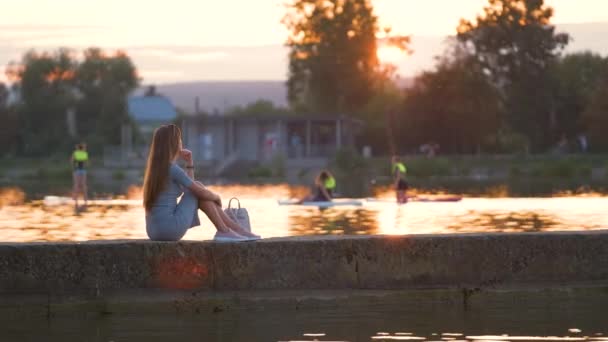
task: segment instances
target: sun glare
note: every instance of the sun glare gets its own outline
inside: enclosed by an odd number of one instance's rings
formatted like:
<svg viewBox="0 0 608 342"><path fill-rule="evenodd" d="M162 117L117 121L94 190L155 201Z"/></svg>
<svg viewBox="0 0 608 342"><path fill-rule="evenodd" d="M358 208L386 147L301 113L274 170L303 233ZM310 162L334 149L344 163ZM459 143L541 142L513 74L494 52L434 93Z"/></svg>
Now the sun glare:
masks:
<svg viewBox="0 0 608 342"><path fill-rule="evenodd" d="M406 57L406 53L400 49L394 46L380 46L377 51L377 56L381 63L396 63L401 61Z"/></svg>

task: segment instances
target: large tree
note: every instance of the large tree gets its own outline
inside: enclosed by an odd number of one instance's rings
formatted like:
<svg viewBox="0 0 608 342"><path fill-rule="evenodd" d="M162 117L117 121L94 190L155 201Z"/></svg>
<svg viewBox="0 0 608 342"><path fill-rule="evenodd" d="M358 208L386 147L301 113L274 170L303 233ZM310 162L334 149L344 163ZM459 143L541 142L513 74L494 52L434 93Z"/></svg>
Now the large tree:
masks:
<svg viewBox="0 0 608 342"><path fill-rule="evenodd" d="M569 54L562 58L555 64L554 71L557 81L556 104L556 126L558 131L571 138L585 130L585 125L581 118L583 113L587 108L598 87L603 85L601 81L608 75L608 60L599 55L588 52Z"/></svg>
<svg viewBox="0 0 608 342"><path fill-rule="evenodd" d="M442 151L453 153L476 153L488 137L496 134L500 125L501 109L499 94L479 67L457 44L439 59L435 71L424 72L414 80L414 84L406 93L405 106L392 126L399 146L416 146L432 142L439 143ZM400 153L406 152L400 149Z"/></svg>
<svg viewBox="0 0 608 342"><path fill-rule="evenodd" d="M10 90L4 83L0 82L0 122L2 123L0 126L0 156L10 152L14 152L18 140L19 124L14 106L9 105Z"/></svg>
<svg viewBox="0 0 608 342"><path fill-rule="evenodd" d="M589 146L591 150L598 151L608 151L608 128L608 77L605 75L594 92L589 104L583 113L582 118L583 126L588 134L589 136Z"/></svg>
<svg viewBox="0 0 608 342"><path fill-rule="evenodd" d="M138 86L139 82L135 67L130 59L125 53L118 51L113 54L108 54L97 48L88 48L84 53L84 59L77 68L76 75L76 86L81 97L78 103L76 114L80 136L87 137L93 135L107 143L116 144L120 143L121 125L132 123L128 114L127 103L127 95Z"/></svg>
<svg viewBox="0 0 608 342"><path fill-rule="evenodd" d="M38 53L34 51L27 52L19 63L10 63L7 69L7 74L10 80L14 82L14 87L20 95L21 101L18 108L20 124L21 153L39 155L47 153L53 147L58 147L70 142L65 139L67 130L67 111L74 102L72 87L76 65L76 61L72 51L65 49L60 49L51 53Z"/></svg>
<svg viewBox="0 0 608 342"><path fill-rule="evenodd" d="M225 115L242 116L251 116L274 115L287 115L293 113L286 108L281 107L277 106L271 101L260 99L255 101L250 103L245 106L237 106L225 112Z"/></svg>
<svg viewBox="0 0 608 342"><path fill-rule="evenodd" d="M360 108L372 97L380 65L376 52L377 44L378 23L370 0L291 0L287 6L288 11L283 21L290 32L287 44L289 48L288 99L293 108L329 112L353 111Z"/></svg>
<svg viewBox="0 0 608 342"><path fill-rule="evenodd" d="M462 20L458 29L458 37L471 51L476 56L475 61L492 79L494 83L502 93L508 114L506 123L516 131L526 135L534 149L546 148L555 138L556 133L553 124L555 120L554 86L555 82L549 71L550 67L569 40L569 35L555 32L555 28L550 22L553 15L553 9L545 5L543 0L488 0L488 4L475 21Z"/></svg>
<svg viewBox="0 0 608 342"><path fill-rule="evenodd" d="M28 155L41 155L58 150L64 150L77 139L92 140L95 145L120 143L121 125L130 121L127 109L127 96L138 84L136 69L128 56L121 52L109 55L98 49L93 48L85 51L83 61L79 63L74 52L67 49L59 49L53 52L41 52L31 51L25 54L20 62L11 62L7 69L7 75L19 97L19 101L14 110L18 117L19 152ZM75 109L76 132L71 131L69 113ZM68 132L77 134L71 138Z"/></svg>

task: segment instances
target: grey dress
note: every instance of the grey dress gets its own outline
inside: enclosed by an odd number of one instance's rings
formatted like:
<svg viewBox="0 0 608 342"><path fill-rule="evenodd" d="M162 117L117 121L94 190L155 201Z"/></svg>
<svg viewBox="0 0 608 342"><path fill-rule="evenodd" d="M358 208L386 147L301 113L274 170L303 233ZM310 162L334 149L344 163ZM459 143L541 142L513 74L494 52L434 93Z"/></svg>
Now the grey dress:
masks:
<svg viewBox="0 0 608 342"><path fill-rule="evenodd" d="M181 239L190 228L200 225L198 214L198 198L188 189L194 181L175 163L171 163L169 167L169 181L167 186L158 196L155 203L152 207L146 214L146 228L148 236L151 240L162 241L177 241ZM183 194L178 204L177 198Z"/></svg>

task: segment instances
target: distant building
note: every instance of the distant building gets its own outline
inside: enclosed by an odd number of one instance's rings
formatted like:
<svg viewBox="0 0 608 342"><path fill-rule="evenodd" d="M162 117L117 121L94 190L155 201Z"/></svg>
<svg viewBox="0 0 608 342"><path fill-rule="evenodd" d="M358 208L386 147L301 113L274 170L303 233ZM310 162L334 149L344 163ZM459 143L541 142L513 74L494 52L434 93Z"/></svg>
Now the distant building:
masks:
<svg viewBox="0 0 608 342"><path fill-rule="evenodd" d="M222 170L239 161L252 161L263 162L268 161L277 156L283 156L287 162L325 161L334 155L337 150L343 148L354 147L356 134L361 126L361 122L342 115L311 115L301 116L279 115L235 116L212 115L214 116L185 118L182 124L183 138L185 146L193 151L196 160L212 162L218 168L215 172L220 174Z"/></svg>
<svg viewBox="0 0 608 342"><path fill-rule="evenodd" d="M134 145L134 140L132 134L132 127L124 124L121 128L121 144L116 146L108 145L104 146L104 165L108 167L143 167L148 153L148 145L151 140L153 132L156 128L163 124L174 122L177 117L177 113L173 105L169 99L161 95L153 94L129 97L127 102L129 114L138 127L144 141Z"/></svg>
<svg viewBox="0 0 608 342"><path fill-rule="evenodd" d="M153 95L145 96L133 96L128 99L128 110L130 115L137 124L142 134L146 139L150 138L155 128L163 124L172 122L177 118L177 113L173 105L169 99L161 95Z"/></svg>

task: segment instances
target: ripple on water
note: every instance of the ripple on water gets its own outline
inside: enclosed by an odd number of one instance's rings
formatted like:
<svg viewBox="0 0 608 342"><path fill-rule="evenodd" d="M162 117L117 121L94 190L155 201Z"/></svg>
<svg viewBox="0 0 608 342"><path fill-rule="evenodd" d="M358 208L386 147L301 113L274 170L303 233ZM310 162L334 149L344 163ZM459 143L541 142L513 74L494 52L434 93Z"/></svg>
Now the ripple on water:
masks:
<svg viewBox="0 0 608 342"><path fill-rule="evenodd" d="M608 197L512 198L465 198L462 202L448 203L428 203L414 202L400 206L390 202L370 202L361 207L338 207L321 210L313 207L277 206L276 198L289 196L288 189L257 187L242 192L241 202L249 211L253 229L264 237L311 235L414 234L491 232L522 232L588 230L608 229L608 216L604 213L608 204ZM100 201L83 212L75 213L70 204L47 206L35 202L0 207L0 241L12 242L120 239L146 239L144 210L138 205L126 205L122 199L116 201ZM201 240L213 238L214 228L200 212L202 226L189 230L184 239ZM239 194L238 187L231 186L224 196ZM261 192L259 196L254 195L256 190ZM449 338L459 336L442 335ZM217 189L222 194L225 189Z"/></svg>

